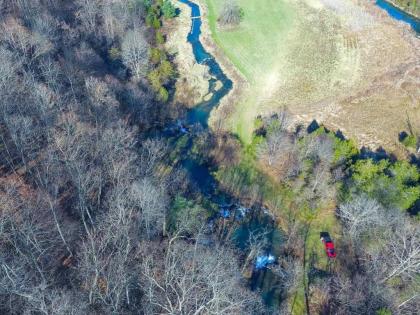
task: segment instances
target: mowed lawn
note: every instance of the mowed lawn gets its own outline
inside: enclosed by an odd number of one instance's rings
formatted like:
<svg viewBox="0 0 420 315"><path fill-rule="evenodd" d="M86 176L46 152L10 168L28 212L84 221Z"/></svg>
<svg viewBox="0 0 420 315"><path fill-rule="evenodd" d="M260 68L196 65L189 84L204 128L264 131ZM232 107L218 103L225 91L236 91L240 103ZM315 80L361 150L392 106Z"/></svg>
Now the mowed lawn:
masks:
<svg viewBox="0 0 420 315"><path fill-rule="evenodd" d="M244 17L239 27L231 29L219 28L217 21L224 0L206 0L209 12L209 23L214 41L221 47L226 55L247 80L250 86L250 90L245 92L243 99L238 101L237 112L229 121L232 130L239 134L243 142L251 141L253 120L258 113L257 109L260 97L266 97L273 91L269 91L270 87L275 88L278 80L276 69L281 65L286 53L285 40L295 21L295 10L284 0L239 0L238 3L244 11Z"/></svg>
<svg viewBox="0 0 420 315"><path fill-rule="evenodd" d="M209 20L213 38L244 76L252 83L257 83L266 73L267 68L278 62L282 52L281 39L285 37L285 33L289 30L293 22L294 14L291 7L281 0L239 0L238 3L243 10L245 14L240 26L233 29L222 29L218 27L217 20L223 4L225 0L206 0L209 11Z"/></svg>

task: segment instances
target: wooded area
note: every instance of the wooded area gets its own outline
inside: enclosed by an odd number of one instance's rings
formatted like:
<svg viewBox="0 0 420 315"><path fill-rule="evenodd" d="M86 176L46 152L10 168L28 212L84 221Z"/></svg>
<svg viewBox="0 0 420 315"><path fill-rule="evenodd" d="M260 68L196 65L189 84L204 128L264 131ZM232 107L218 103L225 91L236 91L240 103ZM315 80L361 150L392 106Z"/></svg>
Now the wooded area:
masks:
<svg viewBox="0 0 420 315"><path fill-rule="evenodd" d="M167 217L172 198L186 182L182 172L165 164L168 147L164 140L146 137L171 114L164 108L174 70L161 45L164 38L160 31L162 20L174 17L174 8L166 2L138 1L134 0L104 1L79 0L67 1L18 0L1 2L0 71L1 178L0 183L0 314L160 314L243 313L261 307L258 297L244 286L240 275L236 270L236 258L229 248L221 246L210 250L192 242L198 234L182 227L189 219L183 218L167 227Z"/></svg>
<svg viewBox="0 0 420 315"><path fill-rule="evenodd" d="M0 314L286 314L303 312L325 314L416 314L419 307L420 231L418 223L418 204L420 197L420 175L416 165L360 151L352 141L323 128L291 128L287 109L271 117L258 117L251 145L245 146L233 135L222 132L214 133L199 126L176 126L183 132L172 138L166 134L184 110L171 102L177 75L172 55L164 49L166 31L164 25L177 16L177 10L169 0L0 0ZM191 177L182 161L186 154L200 165L210 165L226 194L250 206L241 208L241 221L220 207ZM262 228L251 229L253 217L246 214L253 207L271 219L269 211L277 207L281 216L270 220L271 226L282 231L280 253L272 265L255 266L257 258L268 253L270 230ZM313 250L319 243L319 228L331 225L336 222L338 253L334 267L325 273ZM275 303L269 304L262 288L251 283L251 277L270 271L274 277ZM247 230L240 246L234 236L240 228ZM226 23L240 23L238 11ZM295 301L305 295L306 309Z"/></svg>

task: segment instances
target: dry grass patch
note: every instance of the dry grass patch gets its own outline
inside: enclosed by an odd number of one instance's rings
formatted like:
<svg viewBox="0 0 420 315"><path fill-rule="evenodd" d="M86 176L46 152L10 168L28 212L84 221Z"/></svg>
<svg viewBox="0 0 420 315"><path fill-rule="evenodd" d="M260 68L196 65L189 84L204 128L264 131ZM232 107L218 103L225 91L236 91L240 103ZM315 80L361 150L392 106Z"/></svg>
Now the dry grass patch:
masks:
<svg viewBox="0 0 420 315"><path fill-rule="evenodd" d="M315 119L333 129L340 129L348 136L356 139L359 145L373 148L381 146L394 151L403 150L397 141L398 133L407 128L407 113L412 121L420 121L419 95L420 81L418 70L420 66L420 43L408 26L393 20L384 12L371 3L349 0L341 1L339 6L334 0L309 0L303 1L291 0L269 1L238 0L245 13L244 20L238 28L228 30L218 27L216 20L223 0L207 0L209 21L215 42L219 45L229 59L246 78L249 83L230 111L222 110L216 111L216 115L230 113L224 119L227 128L237 133L246 144L250 142L253 130L253 120L258 114L267 115L285 106L298 118L297 122L308 122Z"/></svg>

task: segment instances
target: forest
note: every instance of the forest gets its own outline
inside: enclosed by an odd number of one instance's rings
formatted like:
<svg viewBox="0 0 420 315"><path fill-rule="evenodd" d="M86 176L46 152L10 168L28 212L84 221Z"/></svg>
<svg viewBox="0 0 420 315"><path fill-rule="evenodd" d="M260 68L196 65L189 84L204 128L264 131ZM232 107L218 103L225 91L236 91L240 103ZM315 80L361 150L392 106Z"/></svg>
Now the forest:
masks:
<svg viewBox="0 0 420 315"><path fill-rule="evenodd" d="M271 115L255 117L251 143L242 143L238 136L228 131L205 128L199 124L183 126L188 107L173 100L179 76L173 53L166 50L165 43L179 14L174 0L0 0L0 314L56 315L109 314L416 314L420 305L420 188L419 157L413 154L410 160L399 159L385 152L359 148L351 139L317 124L292 126L293 115L285 108ZM326 257L318 234L327 228L335 242L337 255L333 262ZM276 255L273 261L260 262L273 250ZM275 244L272 236L281 234Z"/></svg>

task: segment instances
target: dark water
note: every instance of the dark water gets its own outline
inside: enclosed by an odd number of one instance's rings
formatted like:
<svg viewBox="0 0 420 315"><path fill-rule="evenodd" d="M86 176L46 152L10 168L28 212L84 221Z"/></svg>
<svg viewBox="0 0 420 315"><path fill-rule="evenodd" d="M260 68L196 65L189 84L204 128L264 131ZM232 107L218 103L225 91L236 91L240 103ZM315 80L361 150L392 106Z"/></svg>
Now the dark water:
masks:
<svg viewBox="0 0 420 315"><path fill-rule="evenodd" d="M420 33L420 20L411 15L408 14L384 0L377 0L376 3L379 7L387 11L390 16L400 21L402 21L409 24L415 32Z"/></svg>
<svg viewBox="0 0 420 315"><path fill-rule="evenodd" d="M232 82L223 72L220 66L216 61L214 57L205 50L200 40L202 22L201 18L194 18L201 16L200 7L196 4L188 0L180 0L178 1L188 5L192 10L191 14L192 20L192 24L190 32L187 37L187 41L192 45L194 56L197 63L206 65L209 69L209 73L211 76L209 93L212 93L212 97L208 101L204 101L188 111L185 123L189 126L199 124L204 128L208 128L208 119L213 108L217 107L221 99L229 93L233 86ZM217 184L208 167L200 164L193 160L183 160L182 163L189 173L191 178L200 188L205 195L213 195L211 199L216 199L221 202L230 202L228 196L222 196L216 189ZM222 87L217 91L215 91L215 85L218 80L222 83Z"/></svg>
<svg viewBox="0 0 420 315"><path fill-rule="evenodd" d="M201 18L193 18L191 30L187 38L188 42L192 45L194 55L197 63L207 65L209 68L209 72L212 77L210 81L210 92L212 96L210 100L202 102L189 112L187 118L187 123L190 124L198 123L205 127L207 127L208 120L211 110L218 105L221 99L229 93L233 86L232 82L223 72L220 66L212 55L207 52L200 41L201 28L202 22ZM192 10L192 17L200 17L201 12L198 5L188 0L178 0L190 6ZM217 91L214 90L216 81L220 81L222 84L222 88Z"/></svg>
<svg viewBox="0 0 420 315"><path fill-rule="evenodd" d="M213 202L219 205L220 211L216 216L236 222L237 227L231 238L241 250L246 251L247 243L251 231L264 230L267 234L267 243L261 257L272 255L276 256L280 255L280 246L282 242L283 233L277 227L271 216L257 208L248 209L235 202L234 198L219 190L217 182L212 175L209 167L187 157L181 163L188 173L193 183ZM201 16L200 7L192 1L186 0L178 0L192 8L192 28L186 40L192 45L194 55L197 63L207 65L211 76L209 92L213 94L210 99L197 105L187 113L185 124L187 127L198 124L203 128L208 128L208 119L213 108L217 107L223 97L227 95L232 88L233 83L223 72L220 66L212 55L207 52L200 41L201 28L202 22L201 18L195 18ZM249 283L252 289L259 290L267 304L275 306L279 299L278 288L278 280L268 267L260 268L255 268ZM218 80L222 83L222 87L216 91L214 86ZM194 138L194 134L190 131L190 144Z"/></svg>

